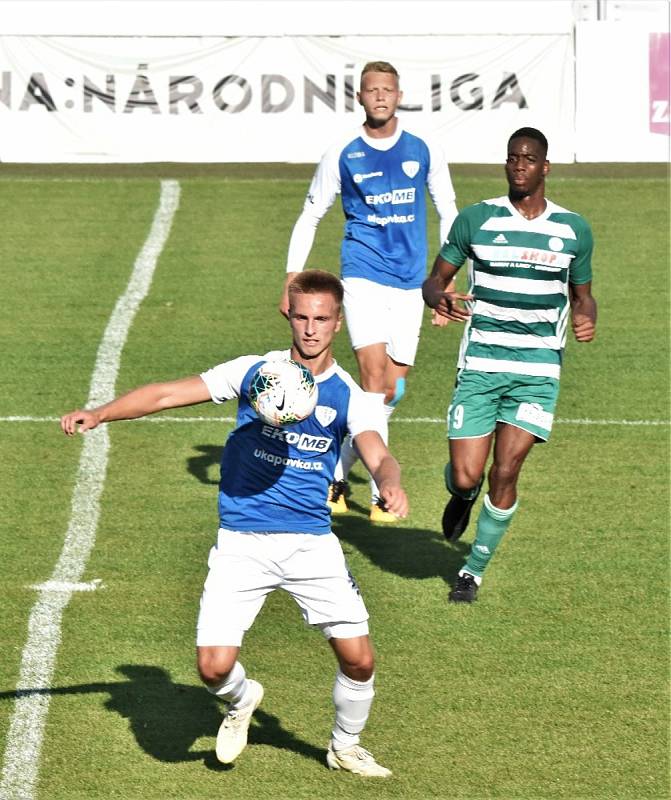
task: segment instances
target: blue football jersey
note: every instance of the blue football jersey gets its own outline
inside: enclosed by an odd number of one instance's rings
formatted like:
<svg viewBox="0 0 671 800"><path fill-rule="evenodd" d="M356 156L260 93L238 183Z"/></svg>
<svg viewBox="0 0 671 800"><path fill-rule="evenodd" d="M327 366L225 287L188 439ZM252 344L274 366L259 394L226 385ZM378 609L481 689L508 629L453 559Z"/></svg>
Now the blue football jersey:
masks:
<svg viewBox="0 0 671 800"><path fill-rule="evenodd" d="M388 150L374 149L361 135L349 143L340 154L339 165L343 209L346 221L341 253L342 276L366 278L385 285L403 288L416 288L422 285L426 272L427 258L425 189L430 163L429 149L422 139L403 131L397 142Z"/></svg>
<svg viewBox="0 0 671 800"><path fill-rule="evenodd" d="M367 135L363 127L337 142L324 154L311 183L302 213L295 225L290 244L287 268L289 272L302 270L314 238L316 226L340 192L345 220L344 234L341 250L341 273L343 278L358 277L396 288L413 289L420 287L426 275L427 255L426 226L427 222L426 191L427 187L440 217L440 240L442 244L457 212L454 191L446 158L435 142L405 130L399 122L393 137L373 138Z"/></svg>
<svg viewBox="0 0 671 800"><path fill-rule="evenodd" d="M274 427L260 420L250 403L248 394L251 379L259 365L266 360L291 357L289 351L268 353L264 356L245 356L219 365L201 374L215 403L238 397L236 426L229 436L222 455L218 506L221 527L239 531L301 532L324 534L331 531L330 513L326 501L344 437L349 433L355 436L366 429L384 433L386 421L379 397L364 392L349 375L335 363L325 372L315 377L319 392L317 408L306 420L290 426Z"/></svg>

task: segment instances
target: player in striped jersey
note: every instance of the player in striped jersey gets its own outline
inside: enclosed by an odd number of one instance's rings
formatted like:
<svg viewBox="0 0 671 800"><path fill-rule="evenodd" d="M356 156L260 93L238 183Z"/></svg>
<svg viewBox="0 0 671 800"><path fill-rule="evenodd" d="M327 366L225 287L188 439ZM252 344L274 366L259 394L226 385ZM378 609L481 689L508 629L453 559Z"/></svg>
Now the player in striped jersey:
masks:
<svg viewBox="0 0 671 800"><path fill-rule="evenodd" d="M510 136L505 170L509 187L507 196L487 200L466 208L458 215L423 287L425 302L448 319L466 324L459 353L457 383L448 413L449 461L444 472L450 496L442 518L444 537L453 542L464 532L484 478L485 465L493 446L493 460L488 476L488 486L471 551L448 598L454 602L474 602L483 573L517 509L517 482L523 463L534 443L549 439L558 393L562 355L570 317L575 340L588 343L595 337L596 303L591 293L593 240L590 226L579 214L566 210L545 197L545 178L550 169L545 136L535 128L521 128ZM445 290L467 258L471 260L468 294Z"/></svg>
<svg viewBox="0 0 671 800"><path fill-rule="evenodd" d="M346 226L341 249L341 270L345 292L344 310L351 342L357 359L361 385L367 391L385 394L385 412L389 418L404 394L406 378L415 359L423 313L421 286L427 272L426 191L427 187L440 218L440 234L442 243L457 212L448 162L438 143L406 128L395 114L402 99L397 70L389 62L375 61L364 65L357 98L365 113L364 124L340 137L324 154L313 177L304 206L292 232L287 259L285 288L279 310L286 315L289 307L286 287L307 262L318 224L340 193ZM333 513L347 512L345 497L347 473L356 459L356 451L345 442L332 486L329 504ZM370 517L373 522L395 522L395 518L384 506L372 481Z"/></svg>

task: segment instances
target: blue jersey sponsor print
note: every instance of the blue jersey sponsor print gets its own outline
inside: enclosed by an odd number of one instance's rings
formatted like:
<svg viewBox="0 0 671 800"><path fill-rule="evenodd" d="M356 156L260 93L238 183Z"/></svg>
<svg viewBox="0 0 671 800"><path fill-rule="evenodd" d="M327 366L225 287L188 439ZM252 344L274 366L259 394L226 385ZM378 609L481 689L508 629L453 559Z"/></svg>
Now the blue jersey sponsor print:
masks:
<svg viewBox="0 0 671 800"><path fill-rule="evenodd" d="M389 286L408 289L420 287L425 277L427 259L425 187L430 166L430 152L423 139L404 131L389 150L379 150L369 145L364 137L358 136L342 150L339 161L343 211L346 219L344 237L341 248L342 276L364 278Z"/></svg>

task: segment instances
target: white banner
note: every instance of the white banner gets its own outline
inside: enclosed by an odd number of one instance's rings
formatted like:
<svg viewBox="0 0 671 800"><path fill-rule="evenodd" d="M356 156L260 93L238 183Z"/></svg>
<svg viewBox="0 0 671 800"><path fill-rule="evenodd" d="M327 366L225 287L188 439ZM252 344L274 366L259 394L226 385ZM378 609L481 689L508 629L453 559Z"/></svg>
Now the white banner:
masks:
<svg viewBox="0 0 671 800"><path fill-rule="evenodd" d="M550 160L561 162L574 161L574 67L570 33L538 35L385 36L125 38L0 36L0 160L14 162L316 162L334 137L364 120L355 96L362 64L371 59L389 60L399 69L404 97L403 114L408 123L438 134L452 163L502 163L508 135L519 126L531 125L544 131L550 142Z"/></svg>
<svg viewBox="0 0 671 800"><path fill-rule="evenodd" d="M639 27L630 24L580 23L577 27L578 90L577 95L577 143L576 160L583 162L664 162L669 160L670 102L669 67L669 31L653 32L649 26Z"/></svg>

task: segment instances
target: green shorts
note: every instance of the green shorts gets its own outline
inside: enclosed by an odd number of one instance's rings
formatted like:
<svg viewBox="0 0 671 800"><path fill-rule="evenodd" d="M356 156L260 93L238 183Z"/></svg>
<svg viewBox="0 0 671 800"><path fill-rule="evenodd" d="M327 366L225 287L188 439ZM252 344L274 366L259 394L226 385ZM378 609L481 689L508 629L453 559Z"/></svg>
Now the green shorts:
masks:
<svg viewBox="0 0 671 800"><path fill-rule="evenodd" d="M453 439L482 437L492 433L499 421L527 430L541 441L547 441L550 435L559 391L559 381L554 378L522 375L511 373L491 373L462 370L458 375L454 394L448 412L448 438Z"/></svg>

